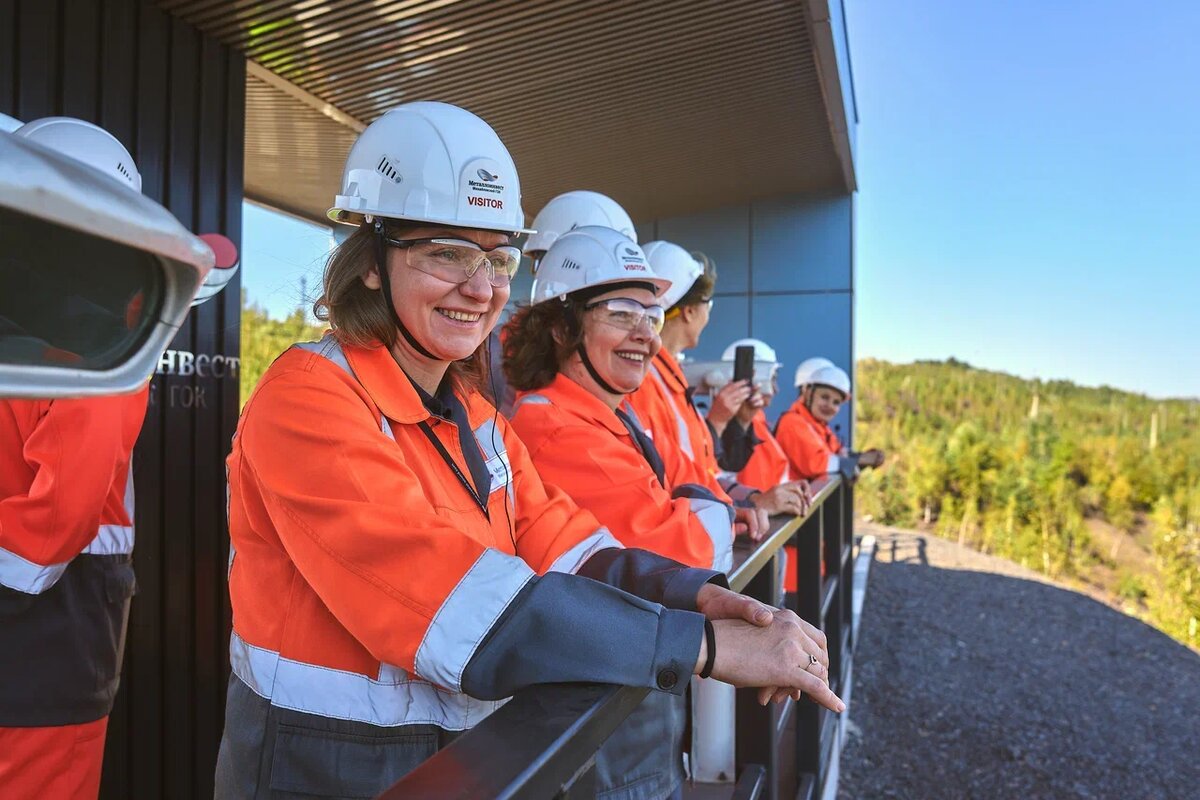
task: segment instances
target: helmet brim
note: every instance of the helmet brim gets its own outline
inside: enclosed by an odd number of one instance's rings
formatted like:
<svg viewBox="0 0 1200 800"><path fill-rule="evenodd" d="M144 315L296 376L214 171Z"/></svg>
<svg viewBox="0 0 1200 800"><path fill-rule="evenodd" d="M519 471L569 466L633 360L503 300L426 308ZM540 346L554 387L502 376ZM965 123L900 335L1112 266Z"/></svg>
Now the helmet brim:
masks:
<svg viewBox="0 0 1200 800"><path fill-rule="evenodd" d="M495 231L512 235L521 234L535 234L537 230L524 228L515 229L498 225L492 220L471 220L410 217L399 217L378 211L369 210L361 211L350 211L334 207L328 210L327 215L330 220L336 223L357 227L365 222L367 216L410 223L417 223L467 229Z"/></svg>

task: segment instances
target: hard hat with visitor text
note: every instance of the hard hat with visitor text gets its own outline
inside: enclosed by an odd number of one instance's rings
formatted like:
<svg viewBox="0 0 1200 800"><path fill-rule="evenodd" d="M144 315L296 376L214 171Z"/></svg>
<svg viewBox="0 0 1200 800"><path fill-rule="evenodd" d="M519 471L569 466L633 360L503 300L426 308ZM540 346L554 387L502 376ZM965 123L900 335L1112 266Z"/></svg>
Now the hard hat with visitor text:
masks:
<svg viewBox="0 0 1200 800"><path fill-rule="evenodd" d="M518 175L512 157L493 129L483 120L467 110L447 103L422 101L403 104L390 110L366 127L352 147L345 164L341 189L327 215L334 221L354 225L374 217L513 233L525 231Z"/></svg>
<svg viewBox="0 0 1200 800"><path fill-rule="evenodd" d="M549 201L535 217L532 226L536 231L528 237L523 246L523 252L529 254L546 251L561 236L571 230L586 226L601 226L616 230L636 243L637 237L632 220L622 207L612 199L598 192L583 190L577 190L560 194Z"/></svg>
<svg viewBox="0 0 1200 800"><path fill-rule="evenodd" d="M534 304L557 298L564 298L569 294L580 290L604 285L643 281L654 286L656 295L661 296L671 286L669 281L657 276L652 270L641 248L629 238L610 228L598 226L585 226L563 234L550 247L543 258L541 267L535 277L532 300Z"/></svg>

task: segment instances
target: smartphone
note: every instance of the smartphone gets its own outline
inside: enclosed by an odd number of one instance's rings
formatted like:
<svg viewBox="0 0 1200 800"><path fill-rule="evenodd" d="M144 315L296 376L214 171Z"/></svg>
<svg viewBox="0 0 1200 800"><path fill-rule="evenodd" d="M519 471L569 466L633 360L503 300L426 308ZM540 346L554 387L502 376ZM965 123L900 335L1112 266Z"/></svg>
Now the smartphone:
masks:
<svg viewBox="0 0 1200 800"><path fill-rule="evenodd" d="M754 373L755 351L753 346L745 345L740 345L735 350L734 370L733 379L734 382L745 381L753 381L754 377Z"/></svg>

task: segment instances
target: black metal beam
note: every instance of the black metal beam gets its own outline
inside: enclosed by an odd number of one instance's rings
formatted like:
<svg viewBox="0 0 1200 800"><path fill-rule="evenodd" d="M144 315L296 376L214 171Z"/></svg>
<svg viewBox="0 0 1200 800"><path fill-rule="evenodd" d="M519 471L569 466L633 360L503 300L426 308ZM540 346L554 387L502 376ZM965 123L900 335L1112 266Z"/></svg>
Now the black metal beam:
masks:
<svg viewBox="0 0 1200 800"><path fill-rule="evenodd" d="M521 692L498 711L438 753L384 793L379 800L454 800L458 798L550 798L571 787L572 779L585 776L587 766L602 743L647 695L649 689L600 685L541 685Z"/></svg>

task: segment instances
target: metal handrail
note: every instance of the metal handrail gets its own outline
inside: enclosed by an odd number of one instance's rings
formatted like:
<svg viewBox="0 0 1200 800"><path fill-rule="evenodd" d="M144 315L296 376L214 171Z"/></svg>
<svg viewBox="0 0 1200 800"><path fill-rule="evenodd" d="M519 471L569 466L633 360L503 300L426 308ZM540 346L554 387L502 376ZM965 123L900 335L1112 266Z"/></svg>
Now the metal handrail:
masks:
<svg viewBox="0 0 1200 800"><path fill-rule="evenodd" d="M466 732L379 796L378 800L399 800L403 798L512 798L591 797L594 793L594 771L587 770L596 751L648 694L648 688L592 684L549 684L525 688L480 724ZM731 588L743 592L791 538L818 518L826 501L836 493L843 480L835 474L812 482L814 500L806 515L776 519L767 536L756 543L740 542L735 546L734 565L728 576ZM754 797L765 784L759 772L753 772Z"/></svg>
<svg viewBox="0 0 1200 800"><path fill-rule="evenodd" d="M829 475L810 482L813 498L807 513L801 516L782 517L773 524L768 535L757 543L737 542L734 549L734 566L728 576L730 589L741 592L749 583L776 554L820 508L835 491L842 481L841 476Z"/></svg>

